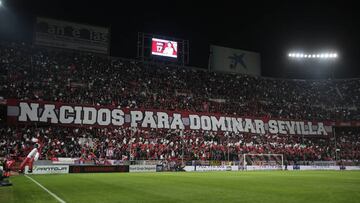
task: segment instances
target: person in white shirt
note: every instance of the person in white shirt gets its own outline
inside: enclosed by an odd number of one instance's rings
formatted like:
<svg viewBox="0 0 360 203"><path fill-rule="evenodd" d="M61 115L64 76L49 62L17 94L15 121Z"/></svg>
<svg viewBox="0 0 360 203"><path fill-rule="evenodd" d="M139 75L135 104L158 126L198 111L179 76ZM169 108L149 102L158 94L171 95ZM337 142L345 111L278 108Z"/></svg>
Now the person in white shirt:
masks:
<svg viewBox="0 0 360 203"><path fill-rule="evenodd" d="M168 42L167 45L168 46L164 49L163 54L169 55L173 55L174 49L172 47L170 42Z"/></svg>

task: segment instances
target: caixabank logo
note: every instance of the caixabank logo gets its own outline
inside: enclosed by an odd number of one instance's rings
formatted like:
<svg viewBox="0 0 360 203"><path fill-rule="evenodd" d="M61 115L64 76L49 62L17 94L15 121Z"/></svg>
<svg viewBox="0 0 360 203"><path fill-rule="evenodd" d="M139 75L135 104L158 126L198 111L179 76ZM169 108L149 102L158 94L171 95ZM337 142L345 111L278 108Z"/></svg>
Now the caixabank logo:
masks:
<svg viewBox="0 0 360 203"><path fill-rule="evenodd" d="M247 68L247 66L245 62L244 61L245 53L233 53L232 55L228 57L230 61L229 65L230 67L230 69L236 69L240 64L240 68L248 69Z"/></svg>

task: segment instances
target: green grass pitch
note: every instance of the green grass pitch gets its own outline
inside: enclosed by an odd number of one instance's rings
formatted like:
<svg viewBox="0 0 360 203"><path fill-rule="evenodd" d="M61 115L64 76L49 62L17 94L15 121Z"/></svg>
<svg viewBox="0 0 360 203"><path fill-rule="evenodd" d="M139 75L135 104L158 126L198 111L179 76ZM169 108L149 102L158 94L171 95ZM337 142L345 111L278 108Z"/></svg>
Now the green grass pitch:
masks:
<svg viewBox="0 0 360 203"><path fill-rule="evenodd" d="M271 171L259 172L189 172L137 173L112 173L90 174L44 175L32 175L31 177L67 203L120 202L128 203L137 202L151 202L155 203L170 202L212 202L217 203L224 202L287 203L296 203L321 202L325 203L342 202L347 203L360 202L360 171ZM0 203L27 203L49 203L58 201L48 193L26 177L21 175L10 179L14 186L9 187L0 187Z"/></svg>

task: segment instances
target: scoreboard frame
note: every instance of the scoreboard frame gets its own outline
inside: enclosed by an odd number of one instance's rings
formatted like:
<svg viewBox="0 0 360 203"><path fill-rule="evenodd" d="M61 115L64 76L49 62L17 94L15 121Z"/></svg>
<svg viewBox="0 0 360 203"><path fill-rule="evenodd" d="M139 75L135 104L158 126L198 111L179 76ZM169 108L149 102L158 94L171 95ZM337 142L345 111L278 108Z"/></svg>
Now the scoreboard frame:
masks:
<svg viewBox="0 0 360 203"><path fill-rule="evenodd" d="M166 63L174 64L184 66L189 64L189 41L187 40L170 37L139 32L138 34L137 47L137 58L143 62L147 62ZM162 56L158 55L152 53L152 39L155 39L153 38L163 40L177 42L177 57Z"/></svg>

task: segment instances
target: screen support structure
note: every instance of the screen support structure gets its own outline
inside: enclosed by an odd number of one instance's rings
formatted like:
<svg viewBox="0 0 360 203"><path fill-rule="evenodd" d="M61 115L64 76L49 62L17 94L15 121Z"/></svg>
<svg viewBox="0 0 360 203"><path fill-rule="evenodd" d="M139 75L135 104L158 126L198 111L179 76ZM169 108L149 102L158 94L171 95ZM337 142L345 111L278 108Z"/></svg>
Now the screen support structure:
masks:
<svg viewBox="0 0 360 203"><path fill-rule="evenodd" d="M147 33L140 32L138 33L137 46L137 57L140 61L144 63L149 62L158 63L169 64L173 64L177 65L184 66L189 64L189 41L187 40L175 38L164 36L151 34ZM175 41L179 44L178 45L177 59L171 59L167 57L152 56L151 49L152 38L164 39L165 40Z"/></svg>

